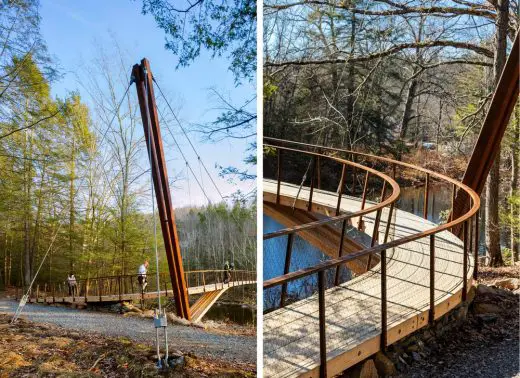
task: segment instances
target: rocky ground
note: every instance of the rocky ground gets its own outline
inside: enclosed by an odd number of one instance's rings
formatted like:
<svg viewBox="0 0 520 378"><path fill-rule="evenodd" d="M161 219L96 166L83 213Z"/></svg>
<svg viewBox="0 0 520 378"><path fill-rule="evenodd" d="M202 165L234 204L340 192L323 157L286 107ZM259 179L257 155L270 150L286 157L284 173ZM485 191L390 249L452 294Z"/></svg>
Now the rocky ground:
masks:
<svg viewBox="0 0 520 378"><path fill-rule="evenodd" d="M190 353L186 354L176 351L171 352L173 368L161 371L156 368L155 350L152 346L122 337L114 338L72 330L45 323L34 323L22 318L12 326L9 322L11 317L0 313L0 377L64 376L69 377L149 377L160 376L183 377L251 377L256 375L252 365L231 363L209 358L202 358Z"/></svg>
<svg viewBox="0 0 520 378"><path fill-rule="evenodd" d="M499 268L483 268L479 280L479 285L469 294L469 302L460 306L439 320L431 327L427 327L389 347L386 354L379 353L375 356L355 366L344 373L343 378L374 378L385 376L408 378L439 377L520 378L520 341L519 337L520 315L520 290L519 286L520 266Z"/></svg>

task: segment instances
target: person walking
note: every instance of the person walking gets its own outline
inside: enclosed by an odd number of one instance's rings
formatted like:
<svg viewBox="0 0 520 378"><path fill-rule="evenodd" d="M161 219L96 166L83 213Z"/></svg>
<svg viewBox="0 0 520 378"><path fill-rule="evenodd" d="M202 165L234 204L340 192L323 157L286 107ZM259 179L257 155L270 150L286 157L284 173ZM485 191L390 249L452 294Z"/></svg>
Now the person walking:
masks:
<svg viewBox="0 0 520 378"><path fill-rule="evenodd" d="M137 279L138 277L138 282L141 287L143 293L147 285L147 272L149 265L149 264L148 260L145 260L144 263L139 266L138 270L138 274Z"/></svg>
<svg viewBox="0 0 520 378"><path fill-rule="evenodd" d="M69 291L69 295L74 297L77 296L77 282L74 274L71 272L68 276L67 280Z"/></svg>

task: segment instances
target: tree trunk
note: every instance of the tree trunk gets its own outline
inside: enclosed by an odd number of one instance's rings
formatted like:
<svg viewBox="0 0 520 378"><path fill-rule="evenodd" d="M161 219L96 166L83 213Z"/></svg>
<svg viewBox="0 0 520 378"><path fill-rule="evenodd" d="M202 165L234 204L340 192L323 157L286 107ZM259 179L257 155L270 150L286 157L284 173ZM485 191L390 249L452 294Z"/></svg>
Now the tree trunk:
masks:
<svg viewBox="0 0 520 378"><path fill-rule="evenodd" d="M500 148L497 153L495 161L491 169L487 185L487 197L486 204L488 216L487 221L487 248L491 259L490 266L499 266L503 265L500 243L499 212L500 186ZM509 7L509 0L498 0L496 5L497 11L495 38L495 48L493 74L494 78L493 83L495 89L506 61L507 36Z"/></svg>
<svg viewBox="0 0 520 378"><path fill-rule="evenodd" d="M517 105L515 113L512 147L511 145L512 153L512 166L511 191L511 196L520 196L519 186L520 182L520 106ZM517 262L520 254L520 211L520 207L514 203L511 206L511 243L510 247L511 249L513 262Z"/></svg>

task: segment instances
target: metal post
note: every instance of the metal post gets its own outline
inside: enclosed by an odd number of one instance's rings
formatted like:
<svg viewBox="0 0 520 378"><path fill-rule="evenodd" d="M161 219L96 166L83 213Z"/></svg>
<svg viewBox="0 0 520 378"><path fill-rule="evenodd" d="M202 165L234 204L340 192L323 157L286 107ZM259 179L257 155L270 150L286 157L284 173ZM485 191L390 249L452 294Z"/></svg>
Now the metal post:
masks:
<svg viewBox="0 0 520 378"><path fill-rule="evenodd" d="M339 215L340 211L340 207L343 193L344 188L344 184L346 169L346 164L343 164L342 172L340 180L339 188L338 189L338 198L336 210L336 215Z"/></svg>
<svg viewBox="0 0 520 378"><path fill-rule="evenodd" d="M279 205L280 203L280 199L281 179L281 159L282 151L279 147L277 150L277 187L276 204Z"/></svg>
<svg viewBox="0 0 520 378"><path fill-rule="evenodd" d="M318 272L318 285L319 313L319 322L320 344L320 378L327 378L327 362L326 339L325 309L325 271L322 270Z"/></svg>
<svg viewBox="0 0 520 378"><path fill-rule="evenodd" d="M424 200L423 215L425 219L428 219L428 210L429 190L429 186L430 176L428 172L426 175L425 187L424 198Z"/></svg>
<svg viewBox="0 0 520 378"><path fill-rule="evenodd" d="M311 183L309 197L308 207L308 211L311 211L312 209L312 200L315 182L315 178L316 164L317 161L315 156L312 157L311 168Z"/></svg>
<svg viewBox="0 0 520 378"><path fill-rule="evenodd" d="M371 247L375 246L376 242L376 240L378 240L379 235L379 231L380 219L382 211L383 210L379 209L376 214L376 220L375 218L373 233L371 241ZM367 263L367 267L366 269L367 271L371 268L372 254L369 254Z"/></svg>
<svg viewBox="0 0 520 378"><path fill-rule="evenodd" d="M286 255L284 269L284 274L285 274L289 273L290 269L291 256L292 252L292 248L294 236L294 233L289 233L288 236L286 252ZM287 293L287 282L282 285L281 299L280 303L280 307L284 307Z"/></svg>
<svg viewBox="0 0 520 378"><path fill-rule="evenodd" d="M175 298L176 311L178 316L191 320L187 289L181 255L174 212L172 204L163 146L153 86L153 78L148 60L143 59L140 65L134 65L132 73L136 86L143 126L145 130L145 141L150 152L152 174L161 226L172 285Z"/></svg>
<svg viewBox="0 0 520 378"><path fill-rule="evenodd" d="M463 256L463 275L462 277L463 281L462 294L462 301L466 301L467 295L467 273L468 251L468 221L465 221L463 224L464 243Z"/></svg>
<svg viewBox="0 0 520 378"><path fill-rule="evenodd" d="M344 219L342 223L342 228L338 253L338 257L342 256L344 240L345 231L346 227L347 219ZM339 285L340 271L341 265L336 266L335 282L335 286Z"/></svg>
<svg viewBox="0 0 520 378"><path fill-rule="evenodd" d="M320 156L318 156L317 159L317 181L318 189L321 189L321 173L320 169L321 166L320 161L321 163Z"/></svg>
<svg viewBox="0 0 520 378"><path fill-rule="evenodd" d="M381 263L380 261L381 269L381 329L382 331L381 336L381 344L380 348L383 353L386 349L387 339L387 277L386 273L387 269L386 264L386 249L381 252Z"/></svg>
<svg viewBox="0 0 520 378"><path fill-rule="evenodd" d="M430 299L429 320L429 324L433 324L435 317L435 233L430 236Z"/></svg>
<svg viewBox="0 0 520 378"><path fill-rule="evenodd" d="M369 173L367 170L365 177L363 193L362 195L361 210L364 210L366 201L367 189L368 187ZM358 225L358 229L360 230L362 225L362 216L359 217Z"/></svg>
<svg viewBox="0 0 520 378"><path fill-rule="evenodd" d="M475 215L475 227L474 254L474 266L473 277L476 281L478 277L479 251L479 216L480 212L478 209Z"/></svg>

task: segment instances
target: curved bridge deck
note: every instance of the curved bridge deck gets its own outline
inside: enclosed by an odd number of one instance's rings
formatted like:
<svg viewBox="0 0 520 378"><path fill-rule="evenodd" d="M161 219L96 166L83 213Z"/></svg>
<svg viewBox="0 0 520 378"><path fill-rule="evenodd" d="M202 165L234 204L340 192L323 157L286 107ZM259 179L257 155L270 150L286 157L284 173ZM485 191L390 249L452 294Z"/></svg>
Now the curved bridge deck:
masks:
<svg viewBox="0 0 520 378"><path fill-rule="evenodd" d="M367 272L343 284L326 290L325 299L326 310L327 370L328 376L333 376L380 350L381 316L381 288L380 269L379 264ZM319 376L320 355L318 294L309 297L264 315L264 377ZM430 244L427 237L400 246L387 252L388 345L428 324L428 315L430 295L429 282ZM435 240L435 318L439 317L461 302L463 266L463 242L451 233L446 231L437 234ZM405 211L395 210L391 223L391 239L397 239L433 228L435 224ZM338 194L314 189L313 203L324 208L335 209ZM343 195L341 209L345 212L355 212L361 208L361 200ZM298 187L283 182L280 193L286 200L295 198ZM276 182L264 180L264 201L276 194ZM371 234L374 226L375 214L363 216L366 226L366 233ZM380 229L384 230L388 217L388 208L382 212ZM309 196L309 188L303 187L299 197L303 203ZM473 262L470 256L468 278L473 273Z"/></svg>

